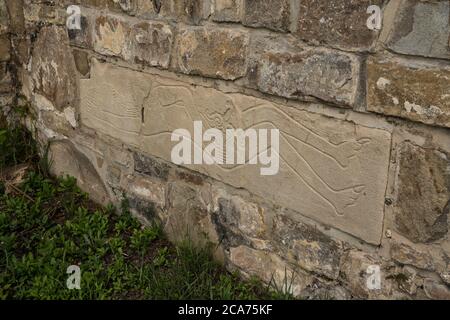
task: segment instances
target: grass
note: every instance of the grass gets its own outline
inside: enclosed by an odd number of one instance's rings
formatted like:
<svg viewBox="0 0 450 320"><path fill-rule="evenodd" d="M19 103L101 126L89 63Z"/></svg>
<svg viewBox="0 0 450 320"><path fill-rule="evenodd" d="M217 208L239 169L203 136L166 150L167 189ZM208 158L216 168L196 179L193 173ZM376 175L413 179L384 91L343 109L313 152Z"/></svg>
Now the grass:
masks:
<svg viewBox="0 0 450 320"><path fill-rule="evenodd" d="M230 274L214 261L208 249L196 249L187 241L176 248L167 241L158 225L143 228L131 214L125 200L118 215L113 207L102 208L89 201L88 195L80 191L74 178L52 179L47 174L46 165L36 155L36 148L30 135L20 128L12 129L0 129L0 166L1 172L27 162L29 168L19 183L12 189L4 178L0 180L0 299L232 299L287 298L285 294L271 291L268 286L262 284L255 279L244 281L236 274ZM69 276L66 272L69 265L78 265L81 271L81 290L68 290L66 283Z"/></svg>

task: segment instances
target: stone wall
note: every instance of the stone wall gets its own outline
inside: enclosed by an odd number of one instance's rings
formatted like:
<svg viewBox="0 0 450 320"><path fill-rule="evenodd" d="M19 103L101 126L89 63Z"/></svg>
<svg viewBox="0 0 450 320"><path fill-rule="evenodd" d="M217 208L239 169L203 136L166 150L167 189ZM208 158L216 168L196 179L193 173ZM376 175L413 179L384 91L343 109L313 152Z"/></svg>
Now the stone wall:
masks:
<svg viewBox="0 0 450 320"><path fill-rule="evenodd" d="M213 242L216 256L231 270L240 270L244 276L255 275L280 287L287 281L293 294L309 298L381 298L396 299L411 298L450 299L450 267L450 94L449 1L427 0L7 0L0 1L2 93L4 83L18 83L17 97L24 97L32 108L28 123L42 142L49 142L54 174L68 173L76 177L80 186L98 202L119 204L124 196L144 224L158 218L174 242L188 235L198 243ZM194 120L202 120L206 128L276 128L280 130L280 172L274 176L261 176L256 165L174 165L171 161L171 132L181 127L192 131ZM66 8L73 4L81 8L81 29L68 30ZM367 26L370 4L382 8L382 29L374 31ZM381 288L367 284L377 276L369 273L380 267Z"/></svg>

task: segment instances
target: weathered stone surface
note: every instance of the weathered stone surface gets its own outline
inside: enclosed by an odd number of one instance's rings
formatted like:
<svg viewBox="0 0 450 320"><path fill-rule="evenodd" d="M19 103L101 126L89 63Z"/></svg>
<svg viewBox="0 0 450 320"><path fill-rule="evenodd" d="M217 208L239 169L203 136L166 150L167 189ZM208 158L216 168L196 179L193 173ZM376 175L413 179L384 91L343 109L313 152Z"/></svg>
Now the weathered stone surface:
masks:
<svg viewBox="0 0 450 320"><path fill-rule="evenodd" d="M249 275L256 275L267 283L270 283L278 288L297 296L312 283L312 278L299 270L295 270L279 257L278 256L268 252L259 251L245 246L239 246L230 250L230 262L242 270Z"/></svg>
<svg viewBox="0 0 450 320"><path fill-rule="evenodd" d="M8 61L10 59L10 55L11 45L10 40L8 34L3 34L1 35L0 36L0 62Z"/></svg>
<svg viewBox="0 0 450 320"><path fill-rule="evenodd" d="M171 28L166 24L158 22L142 22L133 25L127 38L128 39L126 49L124 53L124 58L129 61L136 63L142 63L151 66L160 66L166 69L169 65L173 39Z"/></svg>
<svg viewBox="0 0 450 320"><path fill-rule="evenodd" d="M246 70L246 66L248 39L247 33L240 31L229 29L211 28L195 27L181 29L177 37L177 49L174 58L174 65L177 70L186 74L201 75L209 77L220 78L231 80L244 76Z"/></svg>
<svg viewBox="0 0 450 320"><path fill-rule="evenodd" d="M141 174L147 175L153 177L155 177L167 181L169 176L170 168L168 165L149 157L137 152L133 152L134 164L135 171Z"/></svg>
<svg viewBox="0 0 450 320"><path fill-rule="evenodd" d="M358 59L353 55L331 50L313 49L306 49L301 52L296 53L286 52L268 52L261 57L257 70L256 82L257 86L261 91L277 95L288 98L298 98L310 96L323 100L342 104L348 106L352 106L356 103L360 68Z"/></svg>
<svg viewBox="0 0 450 320"><path fill-rule="evenodd" d="M174 18L178 21L182 21L186 23L195 24L199 24L200 21L208 16L209 12L210 12L209 1L205 0L171 0L173 10L172 14Z"/></svg>
<svg viewBox="0 0 450 320"><path fill-rule="evenodd" d="M298 22L296 34L301 39L318 44L325 44L347 49L366 50L372 47L378 36L378 32L369 29L366 22L370 15L366 13L369 6L374 5L382 6L384 0L299 0Z"/></svg>
<svg viewBox="0 0 450 320"><path fill-rule="evenodd" d="M450 58L450 52L448 42L450 34L449 18L450 16L450 5L449 1L439 1L403 0L399 10L396 14L397 18L390 32L390 36L387 42L387 46L391 49L399 53L411 55L418 55L427 57L442 58Z"/></svg>
<svg viewBox="0 0 450 320"><path fill-rule="evenodd" d="M9 17L7 8L6 3L5 1L0 1L0 33L5 33L8 31L9 27Z"/></svg>
<svg viewBox="0 0 450 320"><path fill-rule="evenodd" d="M54 24L61 25L65 25L67 18L67 14L65 10L56 6L52 5L47 5L44 3L25 3L24 10L24 16L26 23L27 27L31 27L38 23Z"/></svg>
<svg viewBox="0 0 450 320"><path fill-rule="evenodd" d="M114 56L118 56L122 57L124 53L124 49L126 45L127 36L129 32L130 28L129 22L121 18L114 16L107 15L105 16L103 15L96 18L95 22L94 41L94 50L101 54Z"/></svg>
<svg viewBox="0 0 450 320"><path fill-rule="evenodd" d="M120 57L133 63L142 63L151 66L159 66L166 69L169 65L173 39L171 28L167 24L160 22L139 22L132 24L128 21L115 16L101 16L96 19L94 49L98 52L102 54Z"/></svg>
<svg viewBox="0 0 450 320"><path fill-rule="evenodd" d="M450 289L445 285L437 282L431 279L426 279L424 282L424 290L428 298L436 300L450 300Z"/></svg>
<svg viewBox="0 0 450 320"><path fill-rule="evenodd" d="M73 49L72 53L73 53L75 64L78 71L82 76L86 76L89 74L90 68L89 54L85 51L84 51L77 49Z"/></svg>
<svg viewBox="0 0 450 320"><path fill-rule="evenodd" d="M340 276L342 281L348 285L350 291L354 297L367 299L368 298L375 299L390 296L392 291L392 282L387 278L388 274L383 269L382 262L376 258L362 251L350 250L343 257ZM367 284L368 279L370 275L368 272L370 266L376 266L380 267L381 275L380 273L381 285L381 289L370 290Z"/></svg>
<svg viewBox="0 0 450 320"><path fill-rule="evenodd" d="M433 271L435 269L432 257L428 252L422 252L418 251L411 247L405 244L394 242L391 246L390 251L392 259L397 262L404 265L410 265L421 269Z"/></svg>
<svg viewBox="0 0 450 320"><path fill-rule="evenodd" d="M205 190L182 182L170 182L167 198L168 198L167 216L165 220L164 229L172 241L178 242L182 242L188 239L197 246L206 246L213 244L217 249L216 255L220 255L220 248L218 248L220 240L217 234L216 229L212 222L205 199Z"/></svg>
<svg viewBox="0 0 450 320"><path fill-rule="evenodd" d="M276 203L280 203L296 211L360 237L370 243L380 243L391 134L389 132L323 116L240 94L224 94L214 89L188 85L183 82L115 67L93 61L90 80L81 80L81 119L83 124L138 148L147 153L171 162L171 153L174 143L170 141L172 131L181 127L193 133L193 120L202 120L205 132L209 127L224 130L228 128L277 128L281 131L280 152L280 172L274 176L261 176L260 167L253 165L220 166L192 165L188 167L234 186L245 188ZM106 83L100 79L110 79Z"/></svg>
<svg viewBox="0 0 450 320"><path fill-rule="evenodd" d="M69 140L51 142L49 153L49 159L51 159L51 173L57 176L64 176L68 175L76 178L78 186L84 191L89 193L92 199L99 203L107 205L109 197L105 187L99 175L93 165L85 155L76 149Z"/></svg>
<svg viewBox="0 0 450 320"><path fill-rule="evenodd" d="M290 20L290 9L289 0L244 0L243 24L247 26L256 27L265 27L273 30L286 32L289 30Z"/></svg>
<svg viewBox="0 0 450 320"><path fill-rule="evenodd" d="M130 176L128 179L126 191L129 192L136 197L153 203L156 206L163 209L166 205L166 199L165 192L166 194L166 189L165 185L157 181L143 177L134 176Z"/></svg>
<svg viewBox="0 0 450 320"><path fill-rule="evenodd" d="M450 167L450 155L441 151L432 149L425 149L408 142L404 142L399 148L399 162L397 182L398 193L394 208L395 216L395 221L398 229L401 233L412 241L417 242L432 242L442 238L448 233L448 218L450 207L450 173L448 168Z"/></svg>
<svg viewBox="0 0 450 320"><path fill-rule="evenodd" d="M67 33L64 28L52 26L42 28L34 46L32 64L32 78L36 92L42 95L52 102L57 109L61 111L66 107L77 107L78 91L78 79L76 73L76 68L69 44Z"/></svg>
<svg viewBox="0 0 450 320"><path fill-rule="evenodd" d="M4 63L0 63L0 93L8 93L13 92L13 81L11 75L11 74L8 70L7 66L7 62L2 62Z"/></svg>
<svg viewBox="0 0 450 320"><path fill-rule="evenodd" d="M256 203L247 201L238 196L229 196L219 190L215 196L214 202L216 207L215 209L214 216L215 223L220 232L226 246L233 245L235 244L236 240L241 240L242 236L253 238L263 239L267 237L267 227L265 223L265 218L264 209Z"/></svg>
<svg viewBox="0 0 450 320"><path fill-rule="evenodd" d="M223 22L240 22L242 13L243 5L243 0L213 0L213 10L212 17L214 21Z"/></svg>
<svg viewBox="0 0 450 320"><path fill-rule="evenodd" d="M303 223L297 223L285 216L281 215L277 215L273 221L272 236L273 240L280 253L282 252L293 258L298 265L307 271L326 276L331 279L335 279L339 276L340 260L343 253L343 248L341 243L333 240L316 229Z"/></svg>
<svg viewBox="0 0 450 320"><path fill-rule="evenodd" d="M450 78L450 67L438 64L434 65L416 62L399 58L383 59L369 58L368 65L368 97L367 110L388 115L397 116L420 122L450 127L450 96L449 92Z"/></svg>
<svg viewBox="0 0 450 320"><path fill-rule="evenodd" d="M23 0L5 0L7 10L9 18L9 31L18 34L23 34L25 31L25 23L23 7Z"/></svg>

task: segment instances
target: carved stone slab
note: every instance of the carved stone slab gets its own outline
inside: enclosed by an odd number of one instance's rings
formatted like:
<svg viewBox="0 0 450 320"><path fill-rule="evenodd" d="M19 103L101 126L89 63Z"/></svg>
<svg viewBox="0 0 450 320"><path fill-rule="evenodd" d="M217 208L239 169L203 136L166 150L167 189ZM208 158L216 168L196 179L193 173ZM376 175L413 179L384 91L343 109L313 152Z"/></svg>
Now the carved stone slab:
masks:
<svg viewBox="0 0 450 320"><path fill-rule="evenodd" d="M215 89L196 86L175 80L130 70L93 61L91 79L81 80L81 118L82 124L136 147L149 154L171 161L171 150L178 143L170 141L172 132L177 129L186 129L192 132L194 120L202 121L204 129L215 128L222 130L229 128L280 129L280 169L278 174L273 176L261 176L259 165L189 165L188 167L236 187L241 187L276 203L294 210L303 215L351 234L367 242L377 244L381 237L391 137L389 132L305 111L237 93L225 94Z"/></svg>

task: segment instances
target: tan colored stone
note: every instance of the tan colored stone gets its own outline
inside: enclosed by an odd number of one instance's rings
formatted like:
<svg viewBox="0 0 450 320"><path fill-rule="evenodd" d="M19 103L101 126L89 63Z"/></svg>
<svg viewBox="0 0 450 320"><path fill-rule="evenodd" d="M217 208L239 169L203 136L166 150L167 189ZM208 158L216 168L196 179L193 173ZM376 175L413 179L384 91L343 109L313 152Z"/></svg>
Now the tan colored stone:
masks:
<svg viewBox="0 0 450 320"><path fill-rule="evenodd" d="M212 16L214 21L227 22L240 22L241 18L243 4L243 0L213 0L213 12Z"/></svg>
<svg viewBox="0 0 450 320"><path fill-rule="evenodd" d="M90 80L81 80L81 120L83 124L138 148L151 155L170 161L172 148L175 144L171 142L171 132L182 127L192 133L194 120L204 120L204 129L215 128L222 130L230 127L239 128L278 128L281 132L280 150L281 156L279 174L272 176L261 176L259 166L251 165L221 166L191 165L187 167L237 187L243 187L271 201L285 206L312 218L350 233L370 243L379 243L381 236L391 134L386 131L320 115L240 94L226 94L211 88L190 85L182 82L129 70L93 61Z"/></svg>
<svg viewBox="0 0 450 320"><path fill-rule="evenodd" d="M11 47L10 40L8 34L1 34L0 37L0 62L8 61L10 58L10 53Z"/></svg>
<svg viewBox="0 0 450 320"><path fill-rule="evenodd" d="M166 69L169 65L173 39L171 28L167 24L159 22L147 22L136 23L132 26L129 35L127 35L127 42L124 54L124 59L136 63L143 63L152 66L160 66Z"/></svg>
<svg viewBox="0 0 450 320"><path fill-rule="evenodd" d="M129 33L130 27L129 22L123 19L113 16L108 15L104 16L103 15L96 18L95 24L94 39L94 50L101 54L107 55L118 56L122 57L124 53L124 49L126 45L127 35Z"/></svg>
<svg viewBox="0 0 450 320"><path fill-rule="evenodd" d="M247 33L231 29L217 28L191 27L193 28L182 28L179 32L177 38L176 50L174 58L174 67L181 72L188 74L201 75L209 77L233 80L244 76L246 72L247 48L249 40Z"/></svg>
<svg viewBox="0 0 450 320"><path fill-rule="evenodd" d="M74 59L69 45L69 41L66 30L62 27L51 26L42 28L34 46L32 64L31 68L35 91L45 97L54 104L56 108L60 111L66 107L77 107L78 93L78 81Z"/></svg>
<svg viewBox="0 0 450 320"><path fill-rule="evenodd" d="M397 116L415 121L443 126L450 127L450 96L449 92L450 82L450 66L442 64L429 64L412 61L400 58L387 58L379 59L371 57L368 61L367 71L368 75L368 89L367 110L387 115Z"/></svg>

